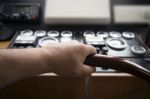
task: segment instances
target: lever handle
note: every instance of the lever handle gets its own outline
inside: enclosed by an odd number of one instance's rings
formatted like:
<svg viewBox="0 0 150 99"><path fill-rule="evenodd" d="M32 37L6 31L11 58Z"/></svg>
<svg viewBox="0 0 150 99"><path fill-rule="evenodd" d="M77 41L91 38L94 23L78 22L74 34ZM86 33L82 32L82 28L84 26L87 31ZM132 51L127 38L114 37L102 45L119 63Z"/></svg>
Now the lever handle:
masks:
<svg viewBox="0 0 150 99"><path fill-rule="evenodd" d="M88 56L85 61L84 63L91 66L98 67L102 67L109 68L117 70L128 73L140 78L149 82L150 82L150 70L147 69L135 63L119 58L115 57L112 57L104 55L96 55L92 56Z"/></svg>

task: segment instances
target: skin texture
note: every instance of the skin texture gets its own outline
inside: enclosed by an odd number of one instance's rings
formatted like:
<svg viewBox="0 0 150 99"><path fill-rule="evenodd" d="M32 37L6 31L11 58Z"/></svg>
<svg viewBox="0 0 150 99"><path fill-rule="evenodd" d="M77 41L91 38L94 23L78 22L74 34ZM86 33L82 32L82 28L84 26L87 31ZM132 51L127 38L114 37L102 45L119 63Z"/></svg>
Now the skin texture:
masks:
<svg viewBox="0 0 150 99"><path fill-rule="evenodd" d="M80 43L76 41L71 41L73 42L59 43L51 43L41 48L21 49L1 49L0 52L0 88L1 88L9 84L19 80L35 76L39 74L45 73L49 73L51 72L55 73L60 76L70 77L75 76L82 77L86 76L91 75L91 73L95 72L95 68L87 65L83 64L86 57L88 56L96 53L96 49L93 47L89 45L85 45Z"/></svg>

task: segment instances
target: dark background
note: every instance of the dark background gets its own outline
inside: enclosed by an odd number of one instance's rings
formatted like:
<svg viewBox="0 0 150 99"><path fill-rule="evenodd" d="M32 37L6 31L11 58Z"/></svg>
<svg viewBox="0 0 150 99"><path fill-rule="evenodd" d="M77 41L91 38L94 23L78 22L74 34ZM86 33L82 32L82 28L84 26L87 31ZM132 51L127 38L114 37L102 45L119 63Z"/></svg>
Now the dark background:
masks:
<svg viewBox="0 0 150 99"><path fill-rule="evenodd" d="M42 29L46 30L51 29L55 29L59 30L66 29L70 30L71 29L75 30L79 30L79 31L83 29L96 31L96 30L113 31L113 30L118 31L128 31L139 32L137 33L141 34L142 39L145 41L147 35L149 30L149 28L148 24L139 24L125 25L119 24L121 25L115 25L113 22L113 6L115 5L119 5L117 4L122 5L150 5L150 0L110 0L111 2L111 16L112 20L111 24L107 25L62 25L60 24L56 25L52 25L46 26L43 22L43 18L44 8L45 0L0 0L1 4L4 3L36 3L40 4L40 21L39 21L35 23L31 22L25 23L20 22L14 23L5 22L4 24L8 26L8 27L12 27L12 28L14 32L12 33L14 33L19 30L26 29Z"/></svg>

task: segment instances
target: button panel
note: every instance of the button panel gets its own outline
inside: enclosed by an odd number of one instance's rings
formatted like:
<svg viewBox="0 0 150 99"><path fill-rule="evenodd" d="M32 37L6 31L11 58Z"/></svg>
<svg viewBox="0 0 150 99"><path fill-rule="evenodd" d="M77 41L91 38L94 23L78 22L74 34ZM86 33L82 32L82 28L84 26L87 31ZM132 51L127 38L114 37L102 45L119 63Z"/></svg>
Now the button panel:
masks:
<svg viewBox="0 0 150 99"><path fill-rule="evenodd" d="M23 31L18 31L18 35L17 33L13 40L13 41L10 46L12 48L25 48L42 47L49 43L57 43L66 42L74 40L76 40L82 43L94 46L96 48L97 52L97 54L114 56L117 57L124 58L126 59L131 58L130 60L134 62L136 62L138 59L137 64L140 58L143 62L140 62L140 65L147 64L147 61L143 60L144 59L146 58L149 59L150 55L148 47L137 37L135 36L138 34L131 32L127 32L109 31L111 32L105 31L82 31L78 32L70 30L61 30L63 31L57 30L21 30ZM96 67L96 72L118 72L118 71L107 68ZM149 65L146 67L150 68Z"/></svg>

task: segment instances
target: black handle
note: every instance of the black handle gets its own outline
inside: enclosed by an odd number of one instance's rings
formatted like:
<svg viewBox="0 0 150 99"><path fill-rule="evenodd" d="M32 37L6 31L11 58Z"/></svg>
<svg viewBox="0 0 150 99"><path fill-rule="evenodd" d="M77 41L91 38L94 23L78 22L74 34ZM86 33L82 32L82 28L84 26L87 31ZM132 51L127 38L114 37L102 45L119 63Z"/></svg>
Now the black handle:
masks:
<svg viewBox="0 0 150 99"><path fill-rule="evenodd" d="M150 71L147 69L135 63L119 58L115 57L112 57L104 55L95 55L93 56L88 56L85 61L84 63L91 66L98 67L96 66L102 67L109 68L117 70L131 74L137 77L142 78L142 79L147 81L150 82Z"/></svg>

